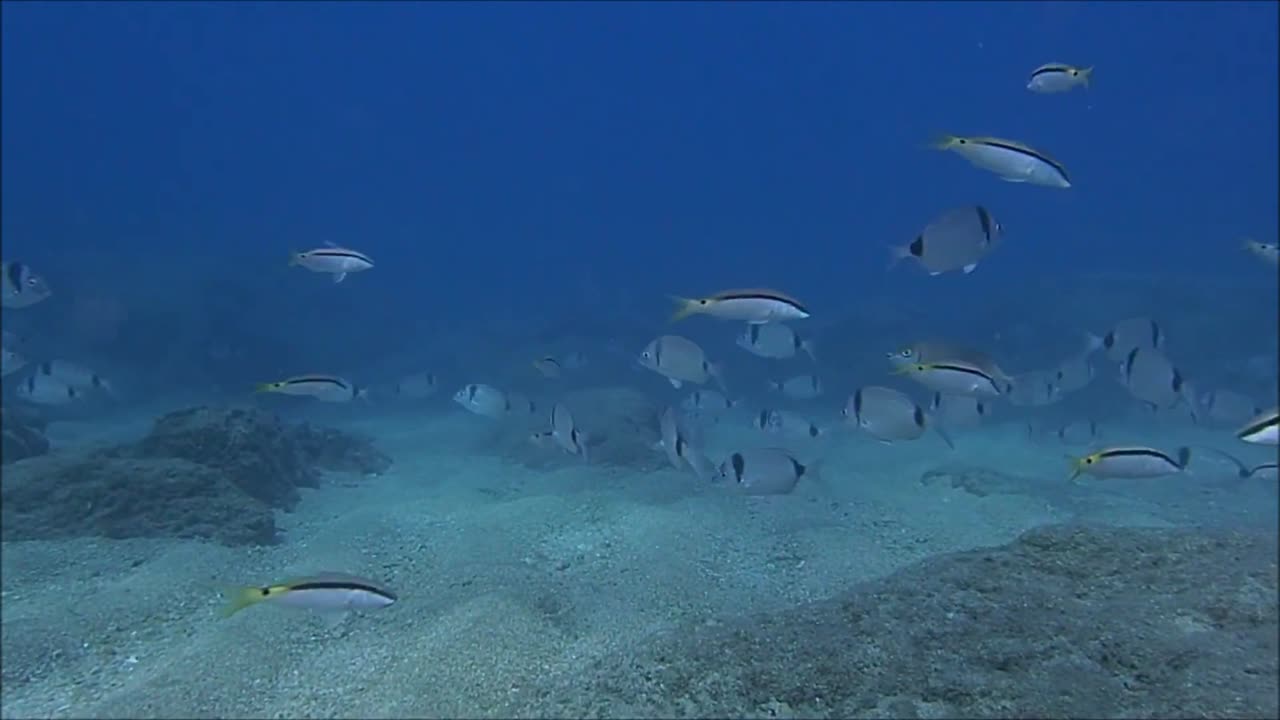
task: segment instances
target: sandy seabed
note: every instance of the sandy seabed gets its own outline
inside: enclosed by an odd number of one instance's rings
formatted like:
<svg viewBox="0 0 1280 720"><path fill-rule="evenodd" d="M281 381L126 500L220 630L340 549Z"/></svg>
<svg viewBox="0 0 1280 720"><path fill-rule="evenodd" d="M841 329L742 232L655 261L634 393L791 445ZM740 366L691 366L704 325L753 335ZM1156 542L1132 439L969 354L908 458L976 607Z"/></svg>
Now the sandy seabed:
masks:
<svg viewBox="0 0 1280 720"><path fill-rule="evenodd" d="M478 451L486 432L474 419L454 413L415 419L369 419L350 426L374 436L396 462L390 472L374 479L331 475L319 490L307 491L297 511L280 516L285 540L272 547L231 548L200 541L86 539L5 543L3 555L3 717L512 717L544 714L550 693L589 687L585 674L602 658L638 653L656 633L814 602L935 555L1008 542L1032 527L1081 519L1035 496L997 493L982 497L951 487L921 485L920 474L938 463L940 443L930 436L914 444L886 446L855 436L838 439L824 455L821 483L785 497L745 498L701 485L692 475L668 469L641 475L618 468L569 465L539 472ZM220 620L220 588L228 584L260 584L321 570L345 571L381 580L401 595L394 607L351 617L331 628L312 614L263 605ZM949 460L1065 477L1061 451L1035 450L1010 425L964 436ZM1093 520L1120 525L1171 525L1149 502L1112 495L1092 505Z"/></svg>

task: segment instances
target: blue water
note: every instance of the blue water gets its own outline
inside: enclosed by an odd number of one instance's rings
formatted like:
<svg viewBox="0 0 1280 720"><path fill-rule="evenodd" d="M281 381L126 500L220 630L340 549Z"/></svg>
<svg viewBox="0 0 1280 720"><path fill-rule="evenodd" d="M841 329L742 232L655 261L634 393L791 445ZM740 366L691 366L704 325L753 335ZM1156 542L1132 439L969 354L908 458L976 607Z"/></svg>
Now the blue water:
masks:
<svg viewBox="0 0 1280 720"><path fill-rule="evenodd" d="M1274 244L1280 231L1278 5L1266 2L960 3L423 3L9 2L0 9L0 234L5 261L21 260L47 277L55 292L46 303L3 314L37 356L68 356L110 371L138 405L177 396L244 400L253 384L304 372L333 372L384 383L424 358L445 371L442 398L473 378L462 371L526 365L509 344L591 337L593 361L638 351L671 312L666 295L699 296L734 287L776 287L805 300L829 358L878 367L885 348L945 329L1018 347L1023 365L1052 362L1078 346L1079 334L1133 314L1151 313L1171 327L1212 328L1221 335L1175 336L1184 361L1206 388L1231 384L1263 403L1275 389L1275 268L1239 249L1244 236ZM931 278L906 263L887 272L889 246L905 244L941 211L974 202L989 207L1006 229L1006 242L975 274ZM927 145L940 133L1011 138L1047 151L1069 169L1074 186L1065 190L1010 183ZM357 248L378 264L339 283L286 265L290 254L328 243ZM1024 88L1031 70L1051 60L1095 68L1090 88L1043 96ZM869 302L911 313L920 323L873 339L837 322ZM1219 320L1198 303L1142 305L1148 285L1231 302ZM720 325L698 318L689 333L722 334L712 355L745 365ZM1099 306L1078 309L1052 296L1046 288L1084 287ZM862 376L832 377L831 417ZM1136 301L1107 314L1106 284ZM1108 408L1132 405L1113 385L1096 395ZM618 362L612 383L639 378Z"/></svg>

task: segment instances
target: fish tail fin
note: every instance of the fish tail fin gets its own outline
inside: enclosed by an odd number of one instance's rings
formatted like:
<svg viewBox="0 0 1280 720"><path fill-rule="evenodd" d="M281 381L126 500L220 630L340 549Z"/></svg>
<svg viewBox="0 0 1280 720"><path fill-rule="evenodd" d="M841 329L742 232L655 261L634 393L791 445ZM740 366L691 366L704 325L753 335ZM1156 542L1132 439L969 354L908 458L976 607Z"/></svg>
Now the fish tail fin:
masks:
<svg viewBox="0 0 1280 720"><path fill-rule="evenodd" d="M889 257L886 267L886 272L890 271L897 267L901 261L911 256L909 246L903 245L887 245L887 250Z"/></svg>
<svg viewBox="0 0 1280 720"><path fill-rule="evenodd" d="M1082 83L1088 89L1091 85L1094 66L1090 66L1080 70L1080 75Z"/></svg>
<svg viewBox="0 0 1280 720"><path fill-rule="evenodd" d="M244 609L259 602L263 599L262 588L237 586L228 586L223 589L223 594L227 602L219 609L220 617L227 618Z"/></svg>
<svg viewBox="0 0 1280 720"><path fill-rule="evenodd" d="M1188 446L1181 446L1177 452L1177 462L1180 469L1184 470L1188 467L1191 457L1191 448Z"/></svg>
<svg viewBox="0 0 1280 720"><path fill-rule="evenodd" d="M818 363L817 353L814 341L811 338L802 340L800 344L800 349L808 355L813 363Z"/></svg>
<svg viewBox="0 0 1280 720"><path fill-rule="evenodd" d="M293 267L299 265L301 261L301 253L297 251L291 251L289 255L288 263L288 267Z"/></svg>
<svg viewBox="0 0 1280 720"><path fill-rule="evenodd" d="M1084 354L1088 355L1104 347L1104 338L1087 331L1086 331L1084 334L1085 339Z"/></svg>
<svg viewBox="0 0 1280 720"><path fill-rule="evenodd" d="M942 423L936 421L936 418L934 422L929 423L931 429L945 442L949 449L954 450L955 446L954 442L950 434L945 428Z"/></svg>
<svg viewBox="0 0 1280 720"><path fill-rule="evenodd" d="M940 133L934 136L929 142L927 148L935 150L949 150L956 146L961 138L952 134Z"/></svg>
<svg viewBox="0 0 1280 720"><path fill-rule="evenodd" d="M668 298L677 306L675 310L668 321L673 323L681 320L693 314L697 314L699 304L697 300L671 295Z"/></svg>
<svg viewBox="0 0 1280 720"><path fill-rule="evenodd" d="M255 393L272 392L278 387L278 383L272 382L267 383L260 383L255 386L254 391Z"/></svg>

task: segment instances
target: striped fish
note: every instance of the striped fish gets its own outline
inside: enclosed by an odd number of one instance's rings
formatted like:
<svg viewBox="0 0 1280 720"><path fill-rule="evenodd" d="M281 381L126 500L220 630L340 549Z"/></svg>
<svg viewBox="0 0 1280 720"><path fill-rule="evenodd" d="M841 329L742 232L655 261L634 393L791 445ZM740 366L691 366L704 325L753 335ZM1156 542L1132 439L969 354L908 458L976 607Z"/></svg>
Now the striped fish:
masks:
<svg viewBox="0 0 1280 720"><path fill-rule="evenodd" d="M1190 447L1180 447L1176 459L1161 451L1147 447L1115 447L1098 451L1075 460L1071 479L1075 480L1082 473L1101 478L1145 478L1156 477L1178 473L1186 469L1190 459Z"/></svg>
<svg viewBox="0 0 1280 720"><path fill-rule="evenodd" d="M295 396L312 397L323 402L348 402L358 397L363 397L365 392L347 380L334 376L314 374L297 376L274 382L260 384L255 388L256 392L268 392Z"/></svg>
<svg viewBox="0 0 1280 720"><path fill-rule="evenodd" d="M755 324L808 318L810 314L807 308L794 298L775 290L765 289L745 289L724 291L708 297L695 299L671 296L678 307L670 321L674 322L694 314L704 314L723 319L742 321Z"/></svg>
<svg viewBox="0 0 1280 720"><path fill-rule="evenodd" d="M331 273L334 283L339 283L350 273L368 270L374 267L373 261L366 255L357 251L330 245L325 247L292 254L289 266L300 266L313 272Z"/></svg>
<svg viewBox="0 0 1280 720"><path fill-rule="evenodd" d="M314 576L295 579L264 586L231 588L226 591L228 601L221 611L222 617L229 617L247 607L265 602L335 615L339 618L349 611L381 609L394 604L398 598L395 593L373 581L351 575L339 573L324 573Z"/></svg>
<svg viewBox="0 0 1280 720"><path fill-rule="evenodd" d="M1278 413L1276 407L1262 413L1247 423L1236 432L1236 436L1242 441L1254 444L1269 445L1278 445Z"/></svg>
<svg viewBox="0 0 1280 720"><path fill-rule="evenodd" d="M1063 165L1046 154L1019 142L992 137L962 137L946 135L932 144L935 149L955 152L975 166L993 172L1006 182L1027 183L1049 187L1068 188L1072 186L1066 169Z"/></svg>

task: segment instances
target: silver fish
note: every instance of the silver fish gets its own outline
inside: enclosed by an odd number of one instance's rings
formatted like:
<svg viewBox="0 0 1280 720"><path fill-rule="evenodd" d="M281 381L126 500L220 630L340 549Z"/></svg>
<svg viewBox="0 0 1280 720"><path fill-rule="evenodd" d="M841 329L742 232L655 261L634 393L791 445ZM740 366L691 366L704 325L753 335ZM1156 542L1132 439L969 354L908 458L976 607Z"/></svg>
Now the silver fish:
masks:
<svg viewBox="0 0 1280 720"><path fill-rule="evenodd" d="M720 465L719 474L722 479L733 483L743 492L749 495L780 495L792 492L802 477L816 477L816 471L800 462L786 450L775 448L755 448L734 453Z"/></svg>
<svg viewBox="0 0 1280 720"><path fill-rule="evenodd" d="M1034 370L1019 374L1012 379L1011 388L1004 398L1012 405L1020 407L1038 407L1051 405L1060 401L1063 397L1063 393L1055 378L1056 372Z"/></svg>
<svg viewBox="0 0 1280 720"><path fill-rule="evenodd" d="M1078 445L1088 443L1098 438L1100 431L1096 422L1092 420L1075 420L1063 423L1041 425L1033 424L1028 424L1028 433L1033 437L1042 436L1053 439L1061 443L1071 445Z"/></svg>
<svg viewBox="0 0 1280 720"><path fill-rule="evenodd" d="M771 390L778 392L789 398L797 400L805 400L814 399L821 396L824 390L822 382L818 375L811 373L797 376L781 381L770 381L769 386Z"/></svg>
<svg viewBox="0 0 1280 720"><path fill-rule="evenodd" d="M955 152L975 166L992 172L1007 182L1026 183L1057 188L1070 188L1071 184L1067 171L1063 165L1046 154L1019 142L991 137L962 137L946 135L934 143L934 149Z"/></svg>
<svg viewBox="0 0 1280 720"><path fill-rule="evenodd" d="M981 206L968 206L948 211L927 225L915 239L906 245L891 247L892 265L903 259L915 259L931 276L959 270L967 274L973 272L983 258L997 247L1003 235L1003 227L995 220L987 209Z"/></svg>
<svg viewBox="0 0 1280 720"><path fill-rule="evenodd" d="M922 436L927 428L927 413L917 403L904 393L895 389L881 386L866 386L856 390L849 398L842 412L846 420L884 443L914 440Z"/></svg>
<svg viewBox="0 0 1280 720"><path fill-rule="evenodd" d="M535 404L526 398L510 396L505 392L491 385L480 383L474 383L463 386L454 395L452 400L474 414L495 419L502 419L514 414L533 414L536 410Z"/></svg>
<svg viewBox="0 0 1280 720"><path fill-rule="evenodd" d="M681 336L663 335L650 342L640 353L639 361L642 366L666 377L673 387L679 389L685 381L701 385L709 379L714 379L723 389L724 385L719 366L710 362L699 345Z"/></svg>
<svg viewBox="0 0 1280 720"><path fill-rule="evenodd" d="M1273 266L1280 265L1280 245L1273 243L1265 243L1253 240L1245 240L1242 247L1248 252Z"/></svg>
<svg viewBox="0 0 1280 720"><path fill-rule="evenodd" d="M342 378L335 376L315 374L297 376L274 382L258 384L255 392L266 392L305 397L312 397L322 402L341 403L365 397L365 390Z"/></svg>
<svg viewBox="0 0 1280 720"><path fill-rule="evenodd" d="M27 359L18 352L5 348L0 348L0 376L7 376L14 372L20 370L27 365Z"/></svg>
<svg viewBox="0 0 1280 720"><path fill-rule="evenodd" d="M990 403L985 399L979 397L951 395L935 392L931 400L930 409L932 415L940 425L953 429L965 429L977 427L990 417Z"/></svg>
<svg viewBox="0 0 1280 720"><path fill-rule="evenodd" d="M374 268L374 263L367 255L351 249L334 246L327 246L322 248L292 253L289 266L300 266L313 272L332 274L334 283L339 283L350 273L368 270Z"/></svg>
<svg viewBox="0 0 1280 720"><path fill-rule="evenodd" d="M247 607L265 602L300 609L311 610L329 614L344 614L350 611L376 610L388 607L397 601L397 595L385 587L371 580L340 573L325 573L314 576L290 580L272 585L236 588L227 591L228 601L221 611L222 617L228 617Z"/></svg>
<svg viewBox="0 0 1280 720"><path fill-rule="evenodd" d="M1236 431L1237 438L1248 443L1275 446L1278 442L1278 411L1274 407L1269 410L1265 411L1249 421Z"/></svg>
<svg viewBox="0 0 1280 720"><path fill-rule="evenodd" d="M44 277L22 262L0 262L0 306L13 309L25 308L40 302L51 296L52 292Z"/></svg>
<svg viewBox="0 0 1280 720"><path fill-rule="evenodd" d="M660 417L660 443L670 463L678 470L689 468L700 478L709 479L713 476L715 468L702 452L691 442L690 433L683 427L678 414L674 408L668 406Z"/></svg>
<svg viewBox="0 0 1280 720"><path fill-rule="evenodd" d="M1077 87L1088 87L1094 67L1082 68L1052 61L1043 65L1033 71L1026 86L1029 91L1045 94L1056 93L1069 91Z"/></svg>
<svg viewBox="0 0 1280 720"><path fill-rule="evenodd" d="M1082 457L1075 461L1071 479L1073 480L1083 473L1102 478L1128 478L1132 479L1156 477L1178 473L1185 470L1190 460L1190 449L1186 447L1179 448L1176 458L1156 449L1145 447L1115 447L1098 451Z"/></svg>
<svg viewBox="0 0 1280 720"><path fill-rule="evenodd" d="M1131 395L1155 409L1168 409L1176 406L1181 402L1185 402L1194 420L1197 416L1193 394L1180 370L1159 350L1135 347L1121 366L1121 381Z"/></svg>
<svg viewBox="0 0 1280 720"><path fill-rule="evenodd" d="M38 374L32 374L25 378L15 389L15 393L19 398L35 404L54 406L66 405L85 399L85 393L70 385L49 376Z"/></svg>
<svg viewBox="0 0 1280 720"><path fill-rule="evenodd" d="M36 374L47 376L82 391L102 391L108 394L114 394L114 389L111 383L93 370L65 360L49 360L36 364L35 369Z"/></svg>
<svg viewBox="0 0 1280 720"><path fill-rule="evenodd" d="M678 308L670 320L674 322L694 314L706 314L723 319L744 321L750 323L764 323L808 318L810 314L807 308L798 300L778 291L769 289L743 289L724 291L709 297L693 299L671 296Z"/></svg>
<svg viewBox="0 0 1280 720"><path fill-rule="evenodd" d="M391 391L398 397L410 400L421 400L433 395L439 390L439 379L433 372L421 371L404 376L395 383Z"/></svg>
<svg viewBox="0 0 1280 720"><path fill-rule="evenodd" d="M761 324L749 324L736 339L736 344L756 356L771 359L784 359L794 357L799 350L805 352L812 360L816 360L812 341L804 339L788 325L778 322Z"/></svg>
<svg viewBox="0 0 1280 720"><path fill-rule="evenodd" d="M561 403L557 403L552 407L551 422L551 434L556 443L568 453L580 456L585 461L589 461L587 436L578 429L570 412Z"/></svg>
<svg viewBox="0 0 1280 720"><path fill-rule="evenodd" d="M1122 320L1104 335L1101 342L1108 358L1115 361L1124 361L1134 348L1163 349L1165 342L1165 336L1162 327L1155 321L1146 317L1135 317Z"/></svg>
<svg viewBox="0 0 1280 720"><path fill-rule="evenodd" d="M1203 416L1209 421L1216 424L1238 426L1262 412L1264 408L1245 395L1231 390L1222 389L1208 391L1200 397L1200 404Z"/></svg>
<svg viewBox="0 0 1280 720"><path fill-rule="evenodd" d="M963 395L987 397L995 397L1005 394L1014 388L1011 384L999 380L977 365L956 361L935 362L901 365L894 373L904 375L934 391L954 395Z"/></svg>
<svg viewBox="0 0 1280 720"><path fill-rule="evenodd" d="M738 404L716 390L704 388L692 391L681 403L681 408L690 415L701 418L716 419Z"/></svg>
<svg viewBox="0 0 1280 720"><path fill-rule="evenodd" d="M949 341L923 340L914 342L885 354L890 364L895 370L910 365L938 362L960 362L977 367L993 378L1000 384L1006 383L1012 379L989 354Z"/></svg>
<svg viewBox="0 0 1280 720"><path fill-rule="evenodd" d="M817 439L825 435L825 430L810 420L798 414L789 411L766 408L755 414L752 419L752 426L763 432L790 438L803 439Z"/></svg>

